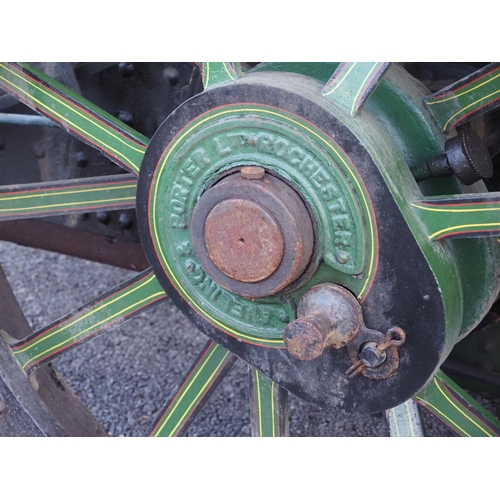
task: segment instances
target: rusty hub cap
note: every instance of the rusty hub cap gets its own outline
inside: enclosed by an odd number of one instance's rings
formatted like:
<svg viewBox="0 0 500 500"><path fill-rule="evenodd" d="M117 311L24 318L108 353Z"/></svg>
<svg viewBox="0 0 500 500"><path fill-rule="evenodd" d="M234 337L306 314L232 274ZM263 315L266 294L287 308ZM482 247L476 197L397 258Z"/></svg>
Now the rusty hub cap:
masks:
<svg viewBox="0 0 500 500"><path fill-rule="evenodd" d="M270 276L277 268L282 260L284 245L283 238L277 224L270 214L257 204L247 200L235 199L229 199L221 202L210 212L205 222L205 241L209 256L218 269L231 278L243 282L258 282Z"/></svg>
<svg viewBox="0 0 500 500"><path fill-rule="evenodd" d="M308 211L298 194L286 183L268 174L260 167L243 167L240 172L229 175L202 195L194 210L191 228L193 247L203 269L221 286L244 297L257 298L275 294L299 278L304 272L311 260L314 244L313 226Z"/></svg>

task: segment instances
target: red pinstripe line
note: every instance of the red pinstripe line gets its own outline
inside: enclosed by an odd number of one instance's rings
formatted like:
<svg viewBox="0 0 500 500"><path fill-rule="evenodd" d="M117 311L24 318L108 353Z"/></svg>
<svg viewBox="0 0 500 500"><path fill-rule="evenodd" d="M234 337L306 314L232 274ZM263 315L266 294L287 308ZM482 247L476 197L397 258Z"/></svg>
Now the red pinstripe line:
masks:
<svg viewBox="0 0 500 500"><path fill-rule="evenodd" d="M500 67L496 67L498 68L493 68L492 70L461 86L457 88L450 90L443 94L438 93L442 91L438 91L435 95L434 93L429 100L430 101L436 100L451 94L458 92L463 89L484 78L493 75L495 72L500 71Z"/></svg>
<svg viewBox="0 0 500 500"><path fill-rule="evenodd" d="M124 138L129 140L138 146L142 148L146 149L146 146L142 143L132 138L128 135L122 132L118 125L117 125L112 122L106 122L100 119L86 109L77 104L73 101L64 96L61 90L57 89L56 87L48 86L34 78L27 73L28 70L21 66L22 70L11 64L12 63L7 63L8 66L25 76L31 80L37 85L39 85L50 91L55 93L69 104L79 109L90 117L94 119L105 126L114 130L120 135Z"/></svg>
<svg viewBox="0 0 500 500"><path fill-rule="evenodd" d="M68 189L68 194L71 194L72 190L74 190L89 187L94 187L105 186L110 187L115 185L121 187L126 187L128 184L133 185L137 185L137 180L130 179L122 182L118 181L111 181L102 183L88 184L73 184L64 186L56 187L48 187L40 189L24 190L23 189L7 191L8 190L3 191L0 187L0 198L5 197L12 194L17 194L32 193L36 192L61 190Z"/></svg>
<svg viewBox="0 0 500 500"><path fill-rule="evenodd" d="M92 305L85 308L81 310L79 314L66 319L62 322L56 324L48 329L43 331L35 337L31 338L23 343L12 346L10 348L14 351L26 346L33 341L61 326L68 322L72 319L76 319L90 308L111 298L130 289L138 284L142 281L150 277L154 273L150 272L142 278L133 283L126 288L117 291L112 294L101 299L97 299Z"/></svg>
<svg viewBox="0 0 500 500"><path fill-rule="evenodd" d="M35 362L27 366L25 370L27 372L33 367L39 364L48 358L66 349L91 338L100 331L104 329L114 325L118 323L137 311L142 309L147 306L152 304L159 300L160 300L166 297L157 297L156 299L143 305L138 309L134 310L122 317L112 321L111 323L107 323L98 328L87 335L69 344L49 353L45 356L39 359Z"/></svg>
<svg viewBox="0 0 500 500"><path fill-rule="evenodd" d="M442 207L465 206L472 206L488 204L491 205L500 205L500 201L483 201L481 202L469 202L452 204L442 203L444 204L425 202L416 202L420 205L422 205L432 207Z"/></svg>
<svg viewBox="0 0 500 500"><path fill-rule="evenodd" d="M482 229L484 230L476 229L472 229L468 231L461 231L455 232L445 233L437 238L436 241L440 240L449 236L455 235L466 234L475 234L482 233L486 234L497 235L499 231L500 233L500 228L496 229L497 230L493 229L489 228L491 229Z"/></svg>
<svg viewBox="0 0 500 500"><path fill-rule="evenodd" d="M13 214L4 214L0 213L0 220L7 219L12 217L27 216L39 214L44 215L54 212L62 211L67 212L72 212L80 210L91 210L101 208L105 208L128 207L131 202L124 202L119 204L105 205L95 205L91 206L83 205L79 207L69 208L66 209L61 207L62 208L47 209L42 211L28 212L20 212Z"/></svg>
<svg viewBox="0 0 500 500"><path fill-rule="evenodd" d="M441 383L442 388L445 389L448 394L466 411L478 420L494 434L497 436L499 436L498 430L496 430L492 428L479 417L472 412L471 410L464 406L463 402L459 401L452 392L452 391L446 384L443 380L436 377Z"/></svg>
<svg viewBox="0 0 500 500"><path fill-rule="evenodd" d="M150 434L150 436L153 435L168 412L178 396L180 394L187 383L192 377L196 371L198 367L205 358L205 357L208 352L216 343L212 340L205 350L202 353L198 361L191 371L191 375L186 378L175 394L174 394L170 403L161 416L158 421L155 427Z"/></svg>
<svg viewBox="0 0 500 500"><path fill-rule="evenodd" d="M175 437L179 435L179 433L183 430L183 426L188 422L190 417L194 412L210 389L217 380L220 373L225 367L230 360L232 355L229 355L224 362L216 374L212 381L206 389L202 394L195 405L191 410L189 414L184 421L179 427L177 431L174 435Z"/></svg>
<svg viewBox="0 0 500 500"><path fill-rule="evenodd" d="M423 402L417 400L417 404L421 405L422 406L431 413L443 423L446 427L451 428L452 428L455 433L460 436L464 435L459 432L458 428L455 428L451 421L446 421L442 418Z"/></svg>
<svg viewBox="0 0 500 500"><path fill-rule="evenodd" d="M357 104L356 111L358 111L359 110L363 101L363 99L365 95L368 91L369 90L373 80L377 77L380 72L385 69L385 65L382 65L375 73L370 80L364 90L358 101L358 106Z"/></svg>
<svg viewBox="0 0 500 500"><path fill-rule="evenodd" d="M337 69L334 74L338 72L337 76L330 82L326 88L326 90L330 90L331 88L340 77L345 71L348 66L348 63L342 63Z"/></svg>
<svg viewBox="0 0 500 500"><path fill-rule="evenodd" d="M462 121L470 115L479 111L485 107L499 100L500 96L495 99L491 101L486 102L486 103L479 107L474 109L468 113L459 118L448 127L450 129L455 127L458 123Z"/></svg>

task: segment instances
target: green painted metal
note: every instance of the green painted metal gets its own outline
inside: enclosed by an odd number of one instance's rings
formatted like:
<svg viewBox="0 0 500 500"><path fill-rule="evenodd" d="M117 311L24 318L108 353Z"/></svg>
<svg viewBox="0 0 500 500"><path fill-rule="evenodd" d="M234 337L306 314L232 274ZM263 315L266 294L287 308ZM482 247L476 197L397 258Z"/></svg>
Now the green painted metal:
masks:
<svg viewBox="0 0 500 500"><path fill-rule="evenodd" d="M83 212L88 212L102 210L135 208L137 178L131 174L120 175L64 181L27 184L21 186L5 186L0 188L0 220L10 220Z"/></svg>
<svg viewBox="0 0 500 500"><path fill-rule="evenodd" d="M420 437L424 436L424 432L417 404L413 400L409 400L393 408L386 411L386 418L388 422L391 437Z"/></svg>
<svg viewBox="0 0 500 500"><path fill-rule="evenodd" d="M500 235L500 195L496 193L485 194L480 193L476 194L458 195L452 197L447 196L439 197L428 197L421 201L411 202L418 216L427 228L430 240L439 240L452 237L485 236Z"/></svg>
<svg viewBox="0 0 500 500"><path fill-rule="evenodd" d="M452 379L462 388L479 392L483 394L500 396L500 316L496 304L485 319L484 324L477 328L473 333L457 343L447 361L447 365L443 368ZM466 368L466 373L461 372L462 366ZM447 371L449 366L451 370Z"/></svg>
<svg viewBox="0 0 500 500"><path fill-rule="evenodd" d="M322 95L332 100L347 110L353 116L358 112L378 83L389 66L390 63L380 62L347 62L340 64L322 91Z"/></svg>
<svg viewBox="0 0 500 500"><path fill-rule="evenodd" d="M179 436L185 433L190 423L208 397L233 364L236 358L228 351L213 341L209 341L180 384L162 410L150 434L151 437L172 437Z"/></svg>
<svg viewBox="0 0 500 500"><path fill-rule="evenodd" d="M205 90L212 86L238 79L243 73L240 63L234 62L201 62L197 64L200 69L202 78L203 86Z"/></svg>
<svg viewBox="0 0 500 500"><path fill-rule="evenodd" d="M46 363L65 350L91 338L103 330L131 317L157 301L166 298L165 293L150 270L146 270L77 310L25 339L11 346L13 352L22 369L27 372L31 371L42 363Z"/></svg>
<svg viewBox="0 0 500 500"><path fill-rule="evenodd" d="M288 393L273 381L253 368L249 368L252 394L252 435L255 437L283 437L288 436Z"/></svg>
<svg viewBox="0 0 500 500"><path fill-rule="evenodd" d="M447 352L451 349L454 343L472 330L489 309L492 298L498 293L500 262L499 245L491 238L456 239L433 243L429 239L427 230L415 212L412 202L422 200L422 196L445 195L457 195L467 193L485 193L486 189L482 181L470 186L465 186L453 178L434 179L417 184L412 177L409 168L443 152L446 138L423 101L427 90L412 78L398 64L392 64L364 107L363 119L368 120L368 113L377 119L387 132L386 138L379 137L379 146L393 144L404 158L404 162L393 162L384 159L379 165L387 183L435 273L441 288L447 316L449 337ZM471 262L470 255L476 256Z"/></svg>
<svg viewBox="0 0 500 500"><path fill-rule="evenodd" d="M193 252L189 230L191 214L200 195L218 174L243 165L260 165L273 171L295 185L314 212L318 225L318 251L315 262L324 261L308 283L299 283L295 298L297 302L305 291L318 282L339 282L340 278L361 300L366 294L374 277L378 252L375 221L370 200L362 179L347 155L330 138L296 115L261 105L238 104L218 108L198 117L181 131L162 154L153 178L150 218L151 235L164 270L174 285L189 303L207 320L229 334L246 342L272 347L283 347L282 333L285 327L294 317L294 312L276 297L252 301L231 293L217 285L202 269Z"/></svg>
<svg viewBox="0 0 500 500"><path fill-rule="evenodd" d="M493 63L464 79L426 98L425 102L444 131L448 131L465 122L487 111L500 104L500 63Z"/></svg>
<svg viewBox="0 0 500 500"><path fill-rule="evenodd" d="M472 186L464 186L457 179L451 178L434 179L416 184L408 169L444 152L444 143L447 138L423 102L428 90L409 75L401 66L393 63L385 73L378 85L364 105L362 119L350 119L350 115L341 115L338 108L332 108L332 113L338 115L369 147L370 151L382 150L383 154L375 153L387 183L436 273L440 283L447 310L448 331L459 330L458 338L462 338L472 330L489 309L492 298L498 293L499 257L499 247L494 238L455 239L430 245L427 231L409 203L422 200L422 196L445 195L487 192L481 181ZM294 72L315 78L324 83L339 63L265 63L256 67L252 72L263 71ZM456 334L450 334L449 351L457 338ZM395 159L384 153L384 149L396 153ZM382 124L385 133L376 132Z"/></svg>
<svg viewBox="0 0 500 500"><path fill-rule="evenodd" d="M418 394L414 398L417 403L431 412L447 426L451 431L460 436L469 437L500 437L500 421L487 411L470 396L442 372L438 372L430 383Z"/></svg>
<svg viewBox="0 0 500 500"><path fill-rule="evenodd" d="M0 88L12 95L31 108L39 112L55 122L73 135L102 152L109 158L123 168L137 175L149 139L131 128L77 94L28 64L0 63Z"/></svg>

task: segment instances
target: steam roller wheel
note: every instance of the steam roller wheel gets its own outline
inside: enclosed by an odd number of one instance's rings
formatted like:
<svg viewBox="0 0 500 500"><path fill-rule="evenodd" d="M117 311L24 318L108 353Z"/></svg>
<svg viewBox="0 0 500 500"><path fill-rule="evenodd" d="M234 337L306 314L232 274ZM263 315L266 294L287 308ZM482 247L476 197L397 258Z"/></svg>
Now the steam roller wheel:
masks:
<svg viewBox="0 0 500 500"><path fill-rule="evenodd" d="M151 140L28 64L0 64L0 87L121 166L128 173L81 180L52 181L26 186L3 186L0 192L0 218L11 219L135 207L141 240L150 268L53 324L17 342L5 334L10 369L34 379L37 369L67 350L94 337L117 322L129 318L168 296L209 340L156 418L150 436L182 435L237 357L249 364L253 399L253 435L278 436L287 435L287 393L331 412L358 413L386 412L392 436L423 435L417 404L432 412L457 435L498 436L500 422L440 369L448 365L464 376L449 353L474 330L495 335L495 321L489 319L500 289L499 214L491 156L497 140L486 117L494 115L500 67L492 63L432 94L409 73L412 67L386 63L262 63L252 68L240 63L197 63L205 89L176 108L161 124ZM494 385L494 372L486 378ZM478 369L473 380L482 379Z"/></svg>

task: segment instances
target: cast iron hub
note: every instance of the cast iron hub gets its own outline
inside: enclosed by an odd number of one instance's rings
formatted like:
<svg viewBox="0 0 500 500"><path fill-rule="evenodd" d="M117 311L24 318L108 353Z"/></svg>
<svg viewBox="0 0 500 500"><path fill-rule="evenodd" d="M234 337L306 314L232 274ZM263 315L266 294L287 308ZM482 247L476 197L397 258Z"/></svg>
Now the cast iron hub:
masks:
<svg viewBox="0 0 500 500"><path fill-rule="evenodd" d="M191 226L191 234L194 251L203 268L219 285L243 297L258 298L275 294L297 279L303 273L311 259L314 239L312 222L306 207L296 192L287 184L274 176L266 174L263 168L254 167L251 177L244 171L231 174L204 192L194 209Z"/></svg>
<svg viewBox="0 0 500 500"><path fill-rule="evenodd" d="M353 120L321 96L322 84L313 78L287 73L269 73L250 74L231 84L214 86L180 106L163 124L152 139L141 166L137 195L137 209L143 246L157 278L169 296L206 335L303 400L328 409L368 414L396 406L416 394L434 373L456 337L460 325L445 314L447 304L460 299L455 287L449 287L454 294L445 304L437 277L445 276L429 266L431 247L419 244L424 238L423 229L397 203L414 195L409 188L393 195L394 186L385 180L391 171L409 179L402 187L415 184L396 141L392 141L380 122L363 113ZM321 285L328 288L337 284L353 295L346 302L347 317L354 326L342 329L328 317L325 327L296 322L300 300ZM366 359L364 350L370 341L386 360L379 364ZM264 177L245 178L239 173L252 165L265 169ZM405 338L386 337L395 325L404 329ZM456 275L446 269L447 281ZM297 332L299 349L293 349ZM365 322L358 329L355 321Z"/></svg>

